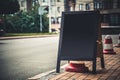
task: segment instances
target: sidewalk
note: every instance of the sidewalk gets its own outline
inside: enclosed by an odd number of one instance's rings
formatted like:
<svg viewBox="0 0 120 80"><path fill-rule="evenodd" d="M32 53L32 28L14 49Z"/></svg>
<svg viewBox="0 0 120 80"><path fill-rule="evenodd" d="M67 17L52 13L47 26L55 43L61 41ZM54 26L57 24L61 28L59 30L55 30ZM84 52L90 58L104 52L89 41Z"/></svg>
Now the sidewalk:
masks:
<svg viewBox="0 0 120 80"><path fill-rule="evenodd" d="M91 73L92 69L92 63L89 61L84 61L85 65L89 68L89 72L85 73L81 73L69 72L64 71L64 67L60 69L62 70L61 71L60 73L56 73L55 70L52 71L43 75L42 73L42 75L40 74L30 78L27 80L120 80L120 48L114 48L114 50L116 53L116 55L114 55L104 54L105 62L105 69L101 69L100 64L100 59L99 61L97 57L97 74L93 74Z"/></svg>

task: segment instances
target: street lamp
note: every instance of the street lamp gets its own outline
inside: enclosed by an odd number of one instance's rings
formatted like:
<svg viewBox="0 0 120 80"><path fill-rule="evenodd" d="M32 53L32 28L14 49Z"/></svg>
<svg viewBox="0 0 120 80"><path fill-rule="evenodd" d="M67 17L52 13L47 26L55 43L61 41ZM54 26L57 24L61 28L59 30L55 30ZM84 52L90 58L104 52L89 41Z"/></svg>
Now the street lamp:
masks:
<svg viewBox="0 0 120 80"><path fill-rule="evenodd" d="M41 32L43 27L42 22L42 16L44 12L42 7L41 4L42 4L41 0L39 0L40 7L39 8L40 21L40 30ZM48 11L49 17L49 33L51 33L51 0L48 0L49 11L48 9L49 13Z"/></svg>
<svg viewBox="0 0 120 80"><path fill-rule="evenodd" d="M41 0L39 0L39 3L40 5L38 9L38 12L40 16L40 32L42 32L43 25L42 24L42 20L43 10L41 4Z"/></svg>
<svg viewBox="0 0 120 80"><path fill-rule="evenodd" d="M51 33L51 0L48 0L49 6L49 33Z"/></svg>
<svg viewBox="0 0 120 80"><path fill-rule="evenodd" d="M42 19L43 11L41 6L40 5L39 9L40 21L40 32L42 32L43 25L42 24Z"/></svg>

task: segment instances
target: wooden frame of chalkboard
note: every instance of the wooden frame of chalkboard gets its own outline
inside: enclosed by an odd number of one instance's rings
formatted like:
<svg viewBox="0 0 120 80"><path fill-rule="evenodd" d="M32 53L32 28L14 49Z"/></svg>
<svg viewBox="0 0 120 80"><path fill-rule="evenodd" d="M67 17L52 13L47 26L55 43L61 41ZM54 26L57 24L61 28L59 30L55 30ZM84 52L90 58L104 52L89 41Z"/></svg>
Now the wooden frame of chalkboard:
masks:
<svg viewBox="0 0 120 80"><path fill-rule="evenodd" d="M97 45L97 41L96 43L98 36L98 29L100 22L100 13L97 11L75 11L73 12L63 12L62 15L60 36L59 43L58 54L57 63L56 72L60 72L60 61L63 60L76 60L89 61L93 61L93 73L96 73L96 61L97 53L96 49Z"/></svg>

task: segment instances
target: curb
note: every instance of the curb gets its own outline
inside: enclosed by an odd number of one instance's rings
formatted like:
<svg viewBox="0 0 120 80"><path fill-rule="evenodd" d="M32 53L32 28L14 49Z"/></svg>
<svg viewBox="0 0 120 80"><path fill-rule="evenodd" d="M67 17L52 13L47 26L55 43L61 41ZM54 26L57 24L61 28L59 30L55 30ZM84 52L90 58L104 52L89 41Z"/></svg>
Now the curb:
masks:
<svg viewBox="0 0 120 80"><path fill-rule="evenodd" d="M40 78L51 74L53 73L57 73L55 72L56 70L54 68L53 70L42 73L29 78L26 80L40 80ZM66 64L62 66L61 65L61 69L66 68L64 67L68 64Z"/></svg>
<svg viewBox="0 0 120 80"><path fill-rule="evenodd" d="M22 36L10 37L0 37L0 40L7 40L14 39L18 39L31 38L35 38L46 37L50 37L59 36L57 35L40 35L36 36Z"/></svg>

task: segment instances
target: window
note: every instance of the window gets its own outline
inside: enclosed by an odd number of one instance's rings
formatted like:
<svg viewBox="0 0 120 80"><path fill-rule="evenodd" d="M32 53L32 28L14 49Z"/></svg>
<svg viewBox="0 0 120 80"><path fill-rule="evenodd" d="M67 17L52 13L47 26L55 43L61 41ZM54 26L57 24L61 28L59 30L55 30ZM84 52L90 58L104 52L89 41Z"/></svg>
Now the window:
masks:
<svg viewBox="0 0 120 80"><path fill-rule="evenodd" d="M103 22L105 23L109 23L109 15L103 15Z"/></svg>
<svg viewBox="0 0 120 80"><path fill-rule="evenodd" d="M21 7L24 7L24 1L21 1Z"/></svg>
<svg viewBox="0 0 120 80"><path fill-rule="evenodd" d="M61 2L61 0L57 0L57 2Z"/></svg>
<svg viewBox="0 0 120 80"><path fill-rule="evenodd" d="M57 7L57 10L59 14L60 12L60 7Z"/></svg>
<svg viewBox="0 0 120 80"><path fill-rule="evenodd" d="M88 4L90 3L86 4L86 10L90 10L90 4Z"/></svg>
<svg viewBox="0 0 120 80"><path fill-rule="evenodd" d="M99 8L102 9L103 7L103 3L101 2L103 1L99 2Z"/></svg>
<svg viewBox="0 0 120 80"><path fill-rule="evenodd" d="M111 14L110 17L110 21L111 25L114 25L115 26L119 24L119 16L116 14Z"/></svg>
<svg viewBox="0 0 120 80"><path fill-rule="evenodd" d="M83 10L83 4L79 4L79 10Z"/></svg>
<svg viewBox="0 0 120 80"><path fill-rule="evenodd" d="M118 8L120 8L120 0L118 0L117 4L118 2Z"/></svg>
<svg viewBox="0 0 120 80"><path fill-rule="evenodd" d="M54 2L54 0L49 0L52 2Z"/></svg>
<svg viewBox="0 0 120 80"><path fill-rule="evenodd" d="M97 2L94 2L94 8L97 9Z"/></svg>
<svg viewBox="0 0 120 80"><path fill-rule="evenodd" d="M117 8L118 5L117 2L113 2L113 8Z"/></svg>
<svg viewBox="0 0 120 80"><path fill-rule="evenodd" d="M95 2L94 4L94 8L97 9L101 9L105 6L104 5L102 1L98 2Z"/></svg>
<svg viewBox="0 0 120 80"><path fill-rule="evenodd" d="M42 0L42 2L46 2L46 0Z"/></svg>
<svg viewBox="0 0 120 80"><path fill-rule="evenodd" d="M113 7L113 1L111 0L105 0L104 2L105 6L104 4L105 8L106 9L112 9Z"/></svg>
<svg viewBox="0 0 120 80"><path fill-rule="evenodd" d="M98 2L97 4L97 9L99 9L100 8L100 4Z"/></svg>

